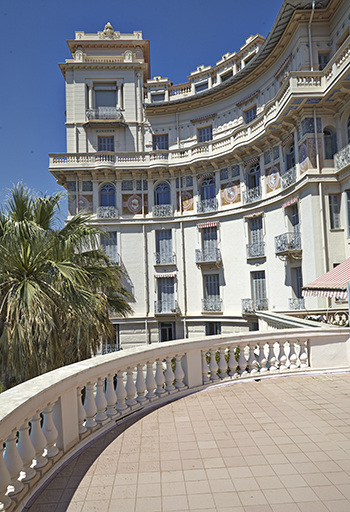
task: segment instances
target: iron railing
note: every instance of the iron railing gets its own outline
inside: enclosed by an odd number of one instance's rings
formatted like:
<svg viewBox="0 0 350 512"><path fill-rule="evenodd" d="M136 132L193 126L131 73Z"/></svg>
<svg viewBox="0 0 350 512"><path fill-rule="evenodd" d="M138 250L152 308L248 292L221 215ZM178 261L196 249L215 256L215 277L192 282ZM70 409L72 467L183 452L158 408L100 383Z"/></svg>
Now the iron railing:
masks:
<svg viewBox="0 0 350 512"><path fill-rule="evenodd" d="M202 300L202 312L222 312L222 299L218 297L211 297L203 299Z"/></svg>
<svg viewBox="0 0 350 512"><path fill-rule="evenodd" d="M175 253L171 252L156 252L155 254L154 252L155 260L155 264L158 265L171 265L175 264Z"/></svg>
<svg viewBox="0 0 350 512"><path fill-rule="evenodd" d="M243 200L244 204L248 204L257 201L261 199L261 186L253 188L248 188L244 191L243 192Z"/></svg>
<svg viewBox="0 0 350 512"><path fill-rule="evenodd" d="M216 248L212 248L210 249L202 249L204 250L196 249L195 252L195 256L196 264L216 262L220 262L221 260L221 254L220 249Z"/></svg>
<svg viewBox="0 0 350 512"><path fill-rule="evenodd" d="M268 299L266 298L261 298L259 299L242 299L242 314L253 314L257 311L263 311L268 309Z"/></svg>
<svg viewBox="0 0 350 512"><path fill-rule="evenodd" d="M305 299L303 298L289 298L289 310L298 310L305 309Z"/></svg>
<svg viewBox="0 0 350 512"><path fill-rule="evenodd" d="M275 254L284 253L296 250L301 250L301 239L300 232L288 232L275 237Z"/></svg>
<svg viewBox="0 0 350 512"><path fill-rule="evenodd" d="M109 259L110 263L115 264L119 264L119 255L117 249L117 245L103 245L104 252L109 256Z"/></svg>
<svg viewBox="0 0 350 512"><path fill-rule="evenodd" d="M218 202L216 198L210 198L212 199L207 199L201 200L197 202L197 211L200 213L215 211L217 211L218 207Z"/></svg>
<svg viewBox="0 0 350 512"><path fill-rule="evenodd" d="M155 315L160 314L166 314L173 315L178 314L179 310L177 301L174 299L171 299L167 300L158 300L154 301L154 309Z"/></svg>
<svg viewBox="0 0 350 512"><path fill-rule="evenodd" d="M334 167L336 172L346 167L346 166L350 164L350 143L345 146L338 152L334 155Z"/></svg>
<svg viewBox="0 0 350 512"><path fill-rule="evenodd" d="M169 204L165 204L163 205L154 205L152 208L152 213L153 217L169 217L173 216L173 206Z"/></svg>
<svg viewBox="0 0 350 512"><path fill-rule="evenodd" d="M118 209L112 206L100 206L98 207L97 208L97 217L103 219L107 219L118 218Z"/></svg>
<svg viewBox="0 0 350 512"><path fill-rule="evenodd" d="M123 119L123 117L122 113L120 109L115 107L100 107L97 109L90 109L86 110L86 116L88 120L101 119Z"/></svg>
<svg viewBox="0 0 350 512"><path fill-rule="evenodd" d="M248 258L262 257L265 256L265 242L261 241L263 242L258 242L246 245L247 257Z"/></svg>
<svg viewBox="0 0 350 512"><path fill-rule="evenodd" d="M282 174L281 178L282 188L284 189L296 182L297 177L297 173L296 166L293 166L293 167L289 169L284 173Z"/></svg>

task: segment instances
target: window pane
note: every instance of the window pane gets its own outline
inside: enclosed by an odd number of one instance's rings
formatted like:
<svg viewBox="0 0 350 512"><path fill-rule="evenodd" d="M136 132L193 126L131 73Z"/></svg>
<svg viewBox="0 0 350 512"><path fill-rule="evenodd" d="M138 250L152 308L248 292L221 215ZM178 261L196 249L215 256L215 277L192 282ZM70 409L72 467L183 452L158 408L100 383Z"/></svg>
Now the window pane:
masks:
<svg viewBox="0 0 350 512"><path fill-rule="evenodd" d="M114 137L98 137L98 151L114 151Z"/></svg>
<svg viewBox="0 0 350 512"><path fill-rule="evenodd" d="M329 194L330 219L330 223L331 229L339 229L340 227L340 198L339 194Z"/></svg>
<svg viewBox="0 0 350 512"><path fill-rule="evenodd" d="M198 137L198 142L206 142L212 140L212 126L208 126L208 127L198 129L198 133L197 131Z"/></svg>
<svg viewBox="0 0 350 512"><path fill-rule="evenodd" d="M168 254L172 254L172 234L171 230L158 230L160 231L156 231L156 252L160 253L163 255Z"/></svg>
<svg viewBox="0 0 350 512"><path fill-rule="evenodd" d="M153 150L168 150L169 146L168 141L168 134L163 134L165 135L153 135Z"/></svg>
<svg viewBox="0 0 350 512"><path fill-rule="evenodd" d="M116 92L115 90L109 91L97 90L99 91L95 91L95 106L97 110L100 107L116 107Z"/></svg>
<svg viewBox="0 0 350 512"><path fill-rule="evenodd" d="M265 278L265 274L264 270L259 272L254 272L252 273L253 285L253 298L257 301L264 299L266 299L266 289Z"/></svg>

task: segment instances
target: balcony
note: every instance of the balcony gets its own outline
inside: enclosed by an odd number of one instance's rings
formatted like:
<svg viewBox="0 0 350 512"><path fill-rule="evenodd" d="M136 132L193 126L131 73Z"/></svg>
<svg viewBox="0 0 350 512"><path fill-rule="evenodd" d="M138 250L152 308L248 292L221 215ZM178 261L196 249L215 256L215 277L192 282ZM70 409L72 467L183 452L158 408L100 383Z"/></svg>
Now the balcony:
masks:
<svg viewBox="0 0 350 512"><path fill-rule="evenodd" d="M175 253L171 252L156 252L155 254L154 252L155 261L155 265L175 265L176 260L175 257Z"/></svg>
<svg viewBox="0 0 350 512"><path fill-rule="evenodd" d="M152 213L153 217L172 217L173 215L173 206L169 204L164 204L166 205L154 205L152 208Z"/></svg>
<svg viewBox="0 0 350 512"><path fill-rule="evenodd" d="M109 256L109 260L111 264L119 264L120 262L120 258L119 254L117 250L117 245L103 245L104 252Z"/></svg>
<svg viewBox="0 0 350 512"><path fill-rule="evenodd" d="M336 172L343 170L349 167L350 165L350 144L347 144L346 146L342 148L339 152L334 155L334 167Z"/></svg>
<svg viewBox="0 0 350 512"><path fill-rule="evenodd" d="M218 202L216 198L210 198L212 199L207 199L201 200L197 202L197 212L199 213L203 213L217 211L218 207Z"/></svg>
<svg viewBox="0 0 350 512"><path fill-rule="evenodd" d="M90 109L86 110L86 117L88 121L96 121L94 120L101 121L110 120L120 122L124 121L123 115L121 109L114 107L100 107L97 109Z"/></svg>
<svg viewBox="0 0 350 512"><path fill-rule="evenodd" d="M301 310L305 309L305 299L303 298L289 298L289 310Z"/></svg>
<svg viewBox="0 0 350 512"><path fill-rule="evenodd" d="M222 299L218 297L208 297L210 298L202 299L202 312L205 313L221 313L222 311Z"/></svg>
<svg viewBox="0 0 350 512"><path fill-rule="evenodd" d="M177 301L173 299L168 299L170 300L160 300L154 301L154 314L157 315L175 315L179 314L179 309Z"/></svg>
<svg viewBox="0 0 350 512"><path fill-rule="evenodd" d="M256 311L263 311L268 310L268 301L267 297L262 299L242 299L242 315L254 315Z"/></svg>
<svg viewBox="0 0 350 512"><path fill-rule="evenodd" d="M118 352L120 349L118 344L103 343L102 348L102 355Z"/></svg>
<svg viewBox="0 0 350 512"><path fill-rule="evenodd" d="M100 206L98 207L97 208L97 218L100 219L114 219L118 218L118 209L112 206Z"/></svg>
<svg viewBox="0 0 350 512"><path fill-rule="evenodd" d="M242 195L244 204L247 204L252 203L261 199L261 186L253 188L248 188L244 191Z"/></svg>
<svg viewBox="0 0 350 512"><path fill-rule="evenodd" d="M275 252L278 257L283 260L290 258L297 259L301 259L302 255L301 244L301 237L300 232L288 232L275 237Z"/></svg>
<svg viewBox="0 0 350 512"><path fill-rule="evenodd" d="M256 242L258 243L247 244L246 247L247 257L248 259L253 258L265 257L265 242Z"/></svg>
<svg viewBox="0 0 350 512"><path fill-rule="evenodd" d="M201 250L197 249L195 251L195 259L197 266L199 266L207 264L215 264L218 268L221 264L221 254L220 249L216 248L217 249L213 248L214 249L205 249Z"/></svg>
<svg viewBox="0 0 350 512"><path fill-rule="evenodd" d="M284 189L295 183L297 178L297 173L296 166L294 166L282 174L281 178L282 188Z"/></svg>

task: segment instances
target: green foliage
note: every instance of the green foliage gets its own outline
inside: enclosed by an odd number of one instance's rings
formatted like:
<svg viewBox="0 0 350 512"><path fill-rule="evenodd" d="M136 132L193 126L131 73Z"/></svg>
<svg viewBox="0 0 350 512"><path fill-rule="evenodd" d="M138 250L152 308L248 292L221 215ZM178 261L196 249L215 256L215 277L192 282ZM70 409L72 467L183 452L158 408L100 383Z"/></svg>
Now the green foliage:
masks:
<svg viewBox="0 0 350 512"><path fill-rule="evenodd" d="M91 217L83 213L78 214L61 228L57 227L56 214L62 194L37 197L19 183L11 192L7 203L0 212L0 355L3 371L3 384L8 387L55 368L87 358L97 351L102 336L113 336L113 328L108 315L110 308L123 317L133 312L127 300L131 297L121 284L122 270L118 265L110 265L108 257L99 245L101 230L91 225Z"/></svg>

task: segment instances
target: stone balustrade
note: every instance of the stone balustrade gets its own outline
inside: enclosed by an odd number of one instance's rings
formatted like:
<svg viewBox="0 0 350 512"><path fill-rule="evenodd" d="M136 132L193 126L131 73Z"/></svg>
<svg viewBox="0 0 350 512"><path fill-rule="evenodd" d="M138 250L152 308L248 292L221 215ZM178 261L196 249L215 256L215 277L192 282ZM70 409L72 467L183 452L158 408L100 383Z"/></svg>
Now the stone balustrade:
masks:
<svg viewBox="0 0 350 512"><path fill-rule="evenodd" d="M286 375L294 372L333 369L348 369L350 360L349 340L350 329L332 328L326 329L305 329L239 334L229 337L217 336L200 340L180 340L126 350L92 358L45 374L22 384L0 394L0 444L2 452L0 459L0 509L13 512L22 510L35 491L76 452L84 448L97 436L115 427L115 422L131 414L161 405L203 387L223 381L243 381L248 378L261 379L274 375Z"/></svg>

